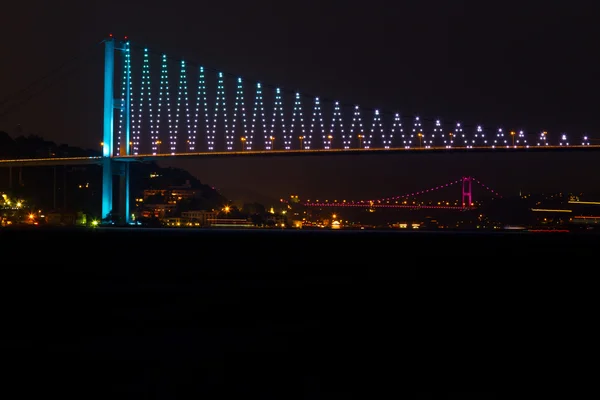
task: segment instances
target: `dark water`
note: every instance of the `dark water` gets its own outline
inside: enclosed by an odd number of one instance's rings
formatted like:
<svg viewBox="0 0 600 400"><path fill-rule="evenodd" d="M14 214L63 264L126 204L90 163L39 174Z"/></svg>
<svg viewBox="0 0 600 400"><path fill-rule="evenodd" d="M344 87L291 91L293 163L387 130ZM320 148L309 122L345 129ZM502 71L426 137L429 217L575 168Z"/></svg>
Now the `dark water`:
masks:
<svg viewBox="0 0 600 400"><path fill-rule="evenodd" d="M575 314L561 311L566 301L554 299L559 287L542 283L594 265L599 236L562 234L406 234L383 232L104 230L53 230L0 230L3 272L3 361L8 368L3 380L15 386L23 397L39 387L62 396L186 399L201 396L212 399L252 397L265 399L396 398L419 399L495 399L506 356L527 343L547 324Z"/></svg>

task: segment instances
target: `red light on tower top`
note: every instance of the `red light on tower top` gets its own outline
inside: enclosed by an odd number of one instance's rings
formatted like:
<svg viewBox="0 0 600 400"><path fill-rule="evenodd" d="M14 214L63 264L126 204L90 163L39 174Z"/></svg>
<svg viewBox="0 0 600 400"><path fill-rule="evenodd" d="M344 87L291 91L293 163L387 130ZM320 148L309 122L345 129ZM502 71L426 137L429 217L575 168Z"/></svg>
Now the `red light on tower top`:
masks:
<svg viewBox="0 0 600 400"><path fill-rule="evenodd" d="M128 38L128 36L124 36L124 39L127 40Z"/></svg>

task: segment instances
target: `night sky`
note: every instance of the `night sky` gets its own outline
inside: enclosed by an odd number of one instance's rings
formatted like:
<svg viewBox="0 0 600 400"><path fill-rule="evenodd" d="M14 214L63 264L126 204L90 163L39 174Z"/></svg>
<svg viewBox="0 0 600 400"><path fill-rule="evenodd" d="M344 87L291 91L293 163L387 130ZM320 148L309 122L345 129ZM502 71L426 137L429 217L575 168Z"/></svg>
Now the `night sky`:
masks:
<svg viewBox="0 0 600 400"><path fill-rule="evenodd" d="M413 1L377 2L254 2L76 1L68 0L60 2L22 1L5 5L0 31L0 99L16 92L82 51L86 51L111 33L155 49L251 79L371 108L473 125L553 132L586 133L600 143L598 118L600 83L598 77L597 39L600 35L592 2L549 3L540 1L520 2ZM204 182L229 191L247 191L278 198L294 192L305 198L368 198L398 195L456 179L463 175L472 175L504 194L517 194L519 190L600 191L596 175L600 170L599 153L501 154L413 154L312 157L194 159L169 164L186 168ZM97 45L69 76L31 99L28 103L0 120L0 129L16 135L15 127L20 123L25 133L37 133L56 142L97 149L101 140L103 49Z"/></svg>

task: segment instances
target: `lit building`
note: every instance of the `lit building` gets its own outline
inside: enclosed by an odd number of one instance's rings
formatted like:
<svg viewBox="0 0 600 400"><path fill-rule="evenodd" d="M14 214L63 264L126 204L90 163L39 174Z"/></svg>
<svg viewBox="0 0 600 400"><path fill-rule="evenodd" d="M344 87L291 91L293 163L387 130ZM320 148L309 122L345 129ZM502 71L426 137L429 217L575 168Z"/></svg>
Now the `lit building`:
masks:
<svg viewBox="0 0 600 400"><path fill-rule="evenodd" d="M199 223L199 225L204 227L206 226L210 226L212 221L217 220L217 212L211 211L200 210L198 211L186 211L181 213L181 217L186 220L195 223Z"/></svg>
<svg viewBox="0 0 600 400"><path fill-rule="evenodd" d="M269 213L266 218L267 222L272 224L276 227L286 227L287 218L286 218L285 214L281 214Z"/></svg>
<svg viewBox="0 0 600 400"><path fill-rule="evenodd" d="M188 180L184 185L178 186L171 186L167 189L148 189L143 191L143 198L136 198L135 203L136 207L144 207L140 214L143 217L151 217L164 218L172 214L179 202L183 200L193 199L202 195L202 191L192 188Z"/></svg>
<svg viewBox="0 0 600 400"><path fill-rule="evenodd" d="M250 228L254 226L251 221L243 218L215 218L208 221L211 227L234 228Z"/></svg>
<svg viewBox="0 0 600 400"><path fill-rule="evenodd" d="M144 210L141 211L140 214L142 217L149 218L155 217L156 218L163 218L168 215L172 213L176 208L176 204L144 204Z"/></svg>
<svg viewBox="0 0 600 400"><path fill-rule="evenodd" d="M176 204L180 201L184 199L190 199L201 196L202 194L201 190L195 189L192 188L190 183L187 180L184 185L178 186L171 186L166 189L150 189L144 190L143 195L143 202L146 202L148 198L155 196L159 196L163 197L166 204ZM135 200L138 202L138 199Z"/></svg>

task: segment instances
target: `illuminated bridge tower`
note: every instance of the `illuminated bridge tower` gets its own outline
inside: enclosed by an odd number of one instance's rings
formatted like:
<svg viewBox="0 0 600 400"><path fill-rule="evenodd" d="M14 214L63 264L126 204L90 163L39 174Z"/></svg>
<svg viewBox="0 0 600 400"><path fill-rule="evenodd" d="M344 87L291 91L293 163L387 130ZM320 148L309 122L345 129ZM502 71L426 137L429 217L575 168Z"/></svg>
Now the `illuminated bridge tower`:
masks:
<svg viewBox="0 0 600 400"><path fill-rule="evenodd" d="M122 136L118 142L119 146L119 155L130 155L130 111L131 101L130 97L131 81L130 74L126 70L123 88L123 96L120 100L114 98L115 51L120 51L124 53L124 59L128 62L130 57L129 50L129 41L120 41L116 43L112 35L105 40L104 97L102 167L102 218L106 218L113 210L113 175L119 175L119 184L118 210L123 218L123 222L130 222L129 203L129 162L118 162L112 158L115 154L114 125L114 114L116 109L121 110L123 118L121 122L123 129Z"/></svg>
<svg viewBox="0 0 600 400"><path fill-rule="evenodd" d="M472 203L472 179L474 178L468 177L463 177L462 180L462 206L463 208L467 208L471 207Z"/></svg>

